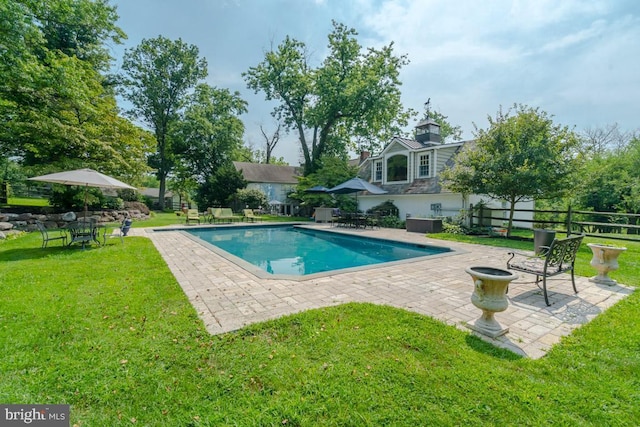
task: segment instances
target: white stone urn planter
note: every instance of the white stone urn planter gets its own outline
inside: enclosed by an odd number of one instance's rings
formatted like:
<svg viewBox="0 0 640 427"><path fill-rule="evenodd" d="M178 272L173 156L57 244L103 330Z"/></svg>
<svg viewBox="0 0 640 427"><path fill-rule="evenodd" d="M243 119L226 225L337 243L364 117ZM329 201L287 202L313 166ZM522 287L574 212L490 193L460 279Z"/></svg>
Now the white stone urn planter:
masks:
<svg viewBox="0 0 640 427"><path fill-rule="evenodd" d="M508 332L508 328L505 328L496 321L494 316L496 312L501 312L507 309L508 305L508 301L506 293L509 283L519 277L509 271L491 267L487 267L477 266L464 269L472 278L474 282L474 291L471 297L471 301L473 305L481 309L483 313L481 317L472 322L467 324L470 329L493 338L500 336Z"/></svg>
<svg viewBox="0 0 640 427"><path fill-rule="evenodd" d="M627 250L627 248L603 244L588 243L587 246L591 248L593 255L590 265L599 273L588 280L592 282L612 286L618 283L615 280L608 277L608 273L618 269L619 265L617 260L619 255L623 252Z"/></svg>

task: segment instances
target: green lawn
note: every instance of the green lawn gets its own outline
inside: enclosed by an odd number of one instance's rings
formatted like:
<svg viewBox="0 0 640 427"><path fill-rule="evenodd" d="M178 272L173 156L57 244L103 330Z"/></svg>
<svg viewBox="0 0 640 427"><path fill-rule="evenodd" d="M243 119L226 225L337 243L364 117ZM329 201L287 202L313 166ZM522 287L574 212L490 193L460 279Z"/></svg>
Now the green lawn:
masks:
<svg viewBox="0 0 640 427"><path fill-rule="evenodd" d="M44 207L49 206L49 201L45 198L29 198L9 197L7 201L8 203L1 207L20 206L31 206Z"/></svg>
<svg viewBox="0 0 640 427"><path fill-rule="evenodd" d="M422 315L393 308L366 304L351 304L301 313L218 336L209 336L190 303L149 240L143 238L111 239L105 248L40 250L40 235L32 234L0 242L0 348L0 403L71 404L71 425L86 426L301 426L536 425L632 426L640 424L640 298L636 293L565 338L542 359L530 360L493 347L469 334ZM630 244L615 278L638 286L640 248ZM579 273L587 274L589 254L583 249L579 256ZM507 244L505 239L484 239L482 243Z"/></svg>

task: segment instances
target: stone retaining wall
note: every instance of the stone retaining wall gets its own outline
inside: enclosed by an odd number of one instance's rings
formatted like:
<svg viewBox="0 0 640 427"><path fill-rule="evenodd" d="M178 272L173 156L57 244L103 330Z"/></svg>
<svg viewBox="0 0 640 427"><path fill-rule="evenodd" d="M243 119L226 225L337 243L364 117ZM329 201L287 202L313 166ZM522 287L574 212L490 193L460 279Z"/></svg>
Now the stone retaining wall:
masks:
<svg viewBox="0 0 640 427"><path fill-rule="evenodd" d="M15 213L4 213L0 212L0 239L4 238L8 235L22 232L23 231L32 231L37 230L36 221L40 221L44 223L47 228L61 228L78 218L84 218L84 212L72 212L51 214ZM121 222L127 215L135 221L144 220L148 219L149 215L144 214L139 210L129 209L131 210L93 211L87 212L87 217L94 218L99 224Z"/></svg>

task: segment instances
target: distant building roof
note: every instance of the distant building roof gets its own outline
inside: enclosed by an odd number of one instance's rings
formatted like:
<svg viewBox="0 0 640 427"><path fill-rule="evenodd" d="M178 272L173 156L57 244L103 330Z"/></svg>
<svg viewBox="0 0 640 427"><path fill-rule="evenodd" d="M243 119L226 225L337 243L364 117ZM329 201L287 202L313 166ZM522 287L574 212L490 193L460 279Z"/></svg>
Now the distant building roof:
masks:
<svg viewBox="0 0 640 427"><path fill-rule="evenodd" d="M153 198L159 198L159 188L144 188L138 191L145 196ZM165 191L165 198L169 198L173 196L173 193L170 191Z"/></svg>
<svg viewBox="0 0 640 427"><path fill-rule="evenodd" d="M293 184L297 184L298 182L297 176L301 176L301 170L299 167L278 165L253 163L245 162L234 162L233 163L236 169L241 172L245 180L251 183L272 183Z"/></svg>

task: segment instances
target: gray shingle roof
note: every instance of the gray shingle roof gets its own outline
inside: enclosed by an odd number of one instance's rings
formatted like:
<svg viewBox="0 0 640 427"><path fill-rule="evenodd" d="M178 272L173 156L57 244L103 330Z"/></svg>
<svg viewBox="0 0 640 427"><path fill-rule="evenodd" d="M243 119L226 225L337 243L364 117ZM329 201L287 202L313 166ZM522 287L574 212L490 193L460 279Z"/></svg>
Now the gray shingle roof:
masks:
<svg viewBox="0 0 640 427"><path fill-rule="evenodd" d="M243 162L234 162L233 163L236 169L242 173L245 180L251 183L272 183L293 184L297 184L298 182L297 176L301 176L301 169L298 167L278 165Z"/></svg>

